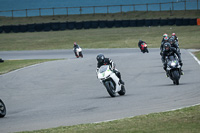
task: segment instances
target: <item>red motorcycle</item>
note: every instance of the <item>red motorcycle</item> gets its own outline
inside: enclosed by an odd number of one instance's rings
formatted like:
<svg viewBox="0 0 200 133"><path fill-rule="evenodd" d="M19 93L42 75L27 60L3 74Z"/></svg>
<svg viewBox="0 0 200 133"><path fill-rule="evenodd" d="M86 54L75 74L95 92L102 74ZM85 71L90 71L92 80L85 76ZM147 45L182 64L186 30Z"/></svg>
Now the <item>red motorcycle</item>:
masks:
<svg viewBox="0 0 200 133"><path fill-rule="evenodd" d="M147 48L147 44L146 43L142 43L141 46L141 52L145 53L145 52L149 53L148 49Z"/></svg>

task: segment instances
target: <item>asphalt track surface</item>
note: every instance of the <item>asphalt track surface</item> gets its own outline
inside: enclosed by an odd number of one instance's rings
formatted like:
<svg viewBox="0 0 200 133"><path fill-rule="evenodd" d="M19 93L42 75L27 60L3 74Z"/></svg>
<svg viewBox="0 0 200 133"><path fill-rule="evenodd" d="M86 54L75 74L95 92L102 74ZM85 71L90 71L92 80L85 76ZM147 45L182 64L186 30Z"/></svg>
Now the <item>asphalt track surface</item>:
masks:
<svg viewBox="0 0 200 133"><path fill-rule="evenodd" d="M0 119L0 133L42 129L61 126L77 125L77 124L98 122L129 117L156 112L166 111L198 104L200 100L200 66L194 59L187 50L181 49L182 55L184 75L180 78L180 85L173 85L172 81L168 78L166 78L164 70L163 70L159 53L159 49L149 49L150 53L143 54L137 49L101 49L95 50L93 49L83 50L84 58L80 59L75 58L72 50L29 51L24 51L0 52L0 57L6 60L11 59L34 59L57 58L62 58L65 60L59 60L47 62L23 68L0 76L0 97L5 102L7 109L7 113L6 117ZM126 91L126 95L113 98L111 98L104 87L96 77L96 55L99 53L104 53L106 57L110 57L116 64L118 70L122 73L122 78L125 82Z"/></svg>

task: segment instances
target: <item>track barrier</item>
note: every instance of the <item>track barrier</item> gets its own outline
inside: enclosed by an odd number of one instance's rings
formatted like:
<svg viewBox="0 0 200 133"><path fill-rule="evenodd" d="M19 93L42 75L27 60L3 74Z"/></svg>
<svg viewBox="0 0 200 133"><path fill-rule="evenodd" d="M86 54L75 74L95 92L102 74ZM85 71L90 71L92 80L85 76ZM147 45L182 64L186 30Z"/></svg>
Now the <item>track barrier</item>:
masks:
<svg viewBox="0 0 200 133"><path fill-rule="evenodd" d="M44 29L42 30L47 31L51 31L51 23L46 23L48 24L44 24Z"/></svg>
<svg viewBox="0 0 200 133"><path fill-rule="evenodd" d="M37 24L17 25L12 25L0 26L0 33L8 33L15 32L13 33L24 32L32 32L51 31L68 30L79 29L89 29L94 28L92 29L99 28L103 28L122 27L133 27L152 26L161 26L170 25L170 26L174 25L179 26L196 25L200 25L200 18L170 18L167 19L151 19L131 20L107 20L91 21L73 22L69 22L41 23Z"/></svg>
<svg viewBox="0 0 200 133"><path fill-rule="evenodd" d="M94 29L99 27L99 22L97 21L90 21L91 27L91 28L95 28Z"/></svg>
<svg viewBox="0 0 200 133"><path fill-rule="evenodd" d="M197 25L200 25L200 18L198 18L197 21Z"/></svg>
<svg viewBox="0 0 200 133"><path fill-rule="evenodd" d="M81 22L83 23L84 30L85 29L90 29L91 27L91 22L90 21Z"/></svg>
<svg viewBox="0 0 200 133"><path fill-rule="evenodd" d="M0 33L4 32L3 31L3 28L1 26L0 28Z"/></svg>

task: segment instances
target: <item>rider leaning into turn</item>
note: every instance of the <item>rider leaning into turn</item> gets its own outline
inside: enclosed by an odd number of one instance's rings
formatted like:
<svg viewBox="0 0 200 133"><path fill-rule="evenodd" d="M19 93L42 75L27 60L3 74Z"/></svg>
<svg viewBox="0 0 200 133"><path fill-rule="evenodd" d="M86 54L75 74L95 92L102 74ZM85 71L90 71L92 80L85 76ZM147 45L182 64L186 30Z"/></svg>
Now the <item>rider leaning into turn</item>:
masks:
<svg viewBox="0 0 200 133"><path fill-rule="evenodd" d="M141 44L146 43L145 41L140 40L139 39L138 46L141 50Z"/></svg>
<svg viewBox="0 0 200 133"><path fill-rule="evenodd" d="M183 64L182 63L181 56L173 46L172 48L169 42L168 42L164 44L164 50L162 56L163 69L166 71L167 66L166 57L169 56L173 56L177 55L179 62L179 63L181 66L181 68ZM181 70L181 75L183 75L182 68ZM167 77L168 77L168 76L166 73Z"/></svg>
<svg viewBox="0 0 200 133"><path fill-rule="evenodd" d="M74 43L74 47L73 47L75 55L76 56L78 56L76 52L76 49L80 47L79 46L75 41Z"/></svg>
<svg viewBox="0 0 200 133"><path fill-rule="evenodd" d="M107 58L104 58L106 57L102 54L98 54L100 55L97 55L96 60L97 58L97 72L101 66L104 65L110 65L111 67L111 68L116 75L119 79L119 81L122 85L123 84L125 83L122 81L120 72L115 68L115 64L111 59Z"/></svg>

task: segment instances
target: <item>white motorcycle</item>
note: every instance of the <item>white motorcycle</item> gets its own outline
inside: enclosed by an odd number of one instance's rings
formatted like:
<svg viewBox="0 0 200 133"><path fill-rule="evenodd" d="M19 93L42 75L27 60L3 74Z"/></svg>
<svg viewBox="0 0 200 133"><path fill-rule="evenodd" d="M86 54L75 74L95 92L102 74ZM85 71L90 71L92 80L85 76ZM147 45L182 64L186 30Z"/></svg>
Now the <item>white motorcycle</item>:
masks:
<svg viewBox="0 0 200 133"><path fill-rule="evenodd" d="M119 78L116 75L111 69L109 65L103 65L103 67L102 65L98 71L97 72L97 76L99 80L100 78L100 82L104 84L104 85L107 90L107 91L111 97L115 97L117 94L118 93L120 95L125 95L126 91L124 85L119 82Z"/></svg>
<svg viewBox="0 0 200 133"><path fill-rule="evenodd" d="M79 57L83 58L82 50L81 47L76 48L76 49L75 53L76 51L75 55L78 59Z"/></svg>

